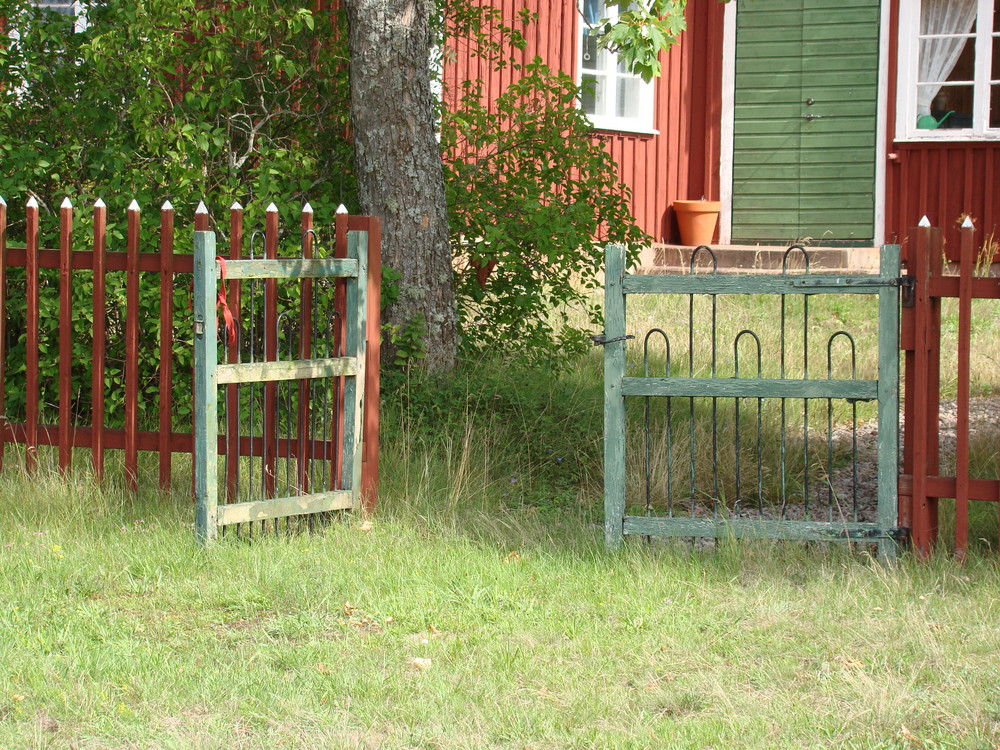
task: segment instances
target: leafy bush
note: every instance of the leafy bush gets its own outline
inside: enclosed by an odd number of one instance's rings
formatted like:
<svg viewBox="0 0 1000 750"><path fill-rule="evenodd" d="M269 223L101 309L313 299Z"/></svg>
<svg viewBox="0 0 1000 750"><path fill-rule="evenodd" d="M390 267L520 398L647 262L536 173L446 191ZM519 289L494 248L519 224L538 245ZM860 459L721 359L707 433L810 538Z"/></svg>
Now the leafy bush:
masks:
<svg viewBox="0 0 1000 750"><path fill-rule="evenodd" d="M599 286L603 264L603 243L614 241L634 248L649 240L632 220L628 189L619 184L616 165L602 146L591 138L591 125L577 105L579 90L572 78L550 69L537 57L495 102L484 102L481 82L465 81L460 106L442 118L442 141L446 154L446 184L456 258L458 300L463 344L467 354L495 350L520 352L532 359L554 360L579 352L586 344L586 330L569 324L568 310L575 305L586 309L591 325L599 324L598 308L588 301L588 293Z"/></svg>
<svg viewBox="0 0 1000 750"><path fill-rule="evenodd" d="M90 206L100 196L108 203L108 251L124 251L126 205L134 198L144 210L139 249L154 252L159 243L158 207L167 198L177 207L176 253L190 253L191 220L198 200L221 211L216 227L222 245L228 232L227 208L235 199L246 205L246 234L263 225L265 204L277 203L284 227L297 227L302 203L312 198L317 227L331 227L337 203L353 195L345 43L337 14L311 14L311 5L287 0L208 5L190 0L165 0L85 2L87 28L75 32L72 19L20 0L9 0L0 9L12 36L0 53L0 194L10 203L8 239L13 246L24 242L24 204L31 195L41 204L41 246L58 247L58 204L68 195L77 207L72 246L89 249L91 240ZM154 425L159 361L159 275L140 273L139 380L140 423ZM124 273L108 272L107 424L119 427L122 419L125 307ZM57 402L58 272L40 272L40 397L45 421ZM90 409L91 275L77 272L73 280L73 409L82 416ZM12 269L8 280L7 414L16 419L24 410L25 344L23 270ZM190 277L174 279L174 385L175 417L182 426L190 416L191 330L182 324L189 308ZM296 230L282 241L299 244Z"/></svg>

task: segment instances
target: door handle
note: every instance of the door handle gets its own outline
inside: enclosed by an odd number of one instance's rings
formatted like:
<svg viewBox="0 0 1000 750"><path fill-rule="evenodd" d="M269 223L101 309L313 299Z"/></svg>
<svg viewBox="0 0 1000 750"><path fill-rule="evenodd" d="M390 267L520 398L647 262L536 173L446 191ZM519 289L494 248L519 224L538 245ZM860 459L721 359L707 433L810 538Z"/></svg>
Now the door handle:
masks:
<svg viewBox="0 0 1000 750"><path fill-rule="evenodd" d="M804 115L803 118L804 119L808 121L813 121L811 120L819 119L824 116L821 115L809 113Z"/></svg>

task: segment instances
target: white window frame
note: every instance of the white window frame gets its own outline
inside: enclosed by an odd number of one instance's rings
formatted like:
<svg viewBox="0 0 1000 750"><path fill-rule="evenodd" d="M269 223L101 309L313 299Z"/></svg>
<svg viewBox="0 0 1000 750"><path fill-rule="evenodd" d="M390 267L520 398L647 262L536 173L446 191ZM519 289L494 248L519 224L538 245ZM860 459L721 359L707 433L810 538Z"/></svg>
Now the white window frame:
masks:
<svg viewBox="0 0 1000 750"><path fill-rule="evenodd" d="M638 78L639 88L639 114L635 117L620 117L614 114L614 110L616 99L614 95L605 97L607 107L604 113L585 113L594 129L612 131L654 135L658 133L654 126L655 100L656 96L655 79L647 83L638 75L618 72L617 54L605 50L605 65L597 72L612 84L619 78ZM577 38L577 84L582 86L584 73L584 36L588 28L581 6L577 15L579 20ZM610 18L615 18L617 14L617 7L608 7L607 11ZM586 72L594 72L597 68L588 68Z"/></svg>
<svg viewBox="0 0 1000 750"><path fill-rule="evenodd" d="M74 19L74 32L83 32L88 26L88 21L86 11L81 0L45 3L33 0L30 4L37 7L48 8L56 12L60 12L64 9L70 12L64 14Z"/></svg>
<svg viewBox="0 0 1000 750"><path fill-rule="evenodd" d="M1000 140L1000 128L989 128L991 85L1000 83L990 79L993 39L1000 34L993 31L994 0L978 0L978 13L974 38L976 57L973 89L974 95L973 127L960 129L943 128L935 129L917 129L917 84L919 72L919 42L921 7L921 0L908 0L900 4L897 85L896 141L971 141Z"/></svg>

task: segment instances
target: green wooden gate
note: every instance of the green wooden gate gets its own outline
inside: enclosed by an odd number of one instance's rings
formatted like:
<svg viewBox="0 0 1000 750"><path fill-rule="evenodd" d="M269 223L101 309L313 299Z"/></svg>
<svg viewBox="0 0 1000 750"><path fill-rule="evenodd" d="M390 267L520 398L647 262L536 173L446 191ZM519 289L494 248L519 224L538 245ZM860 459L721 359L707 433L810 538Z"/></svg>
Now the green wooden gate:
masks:
<svg viewBox="0 0 1000 750"><path fill-rule="evenodd" d="M883 246L879 275L810 274L806 250L790 247L781 274L718 275L711 250L696 249L688 275L636 275L626 273L624 248L610 245L606 253L605 334L596 340L605 347L605 532L608 545L617 545L623 536L758 537L809 540L871 540L885 556L894 554L896 530L898 423L898 344L900 276L899 245ZM878 359L876 378L861 379L857 372L875 369L858 362L855 337L840 328L836 304L851 303L842 295L877 295L878 341L862 341ZM859 438L863 443L865 424L858 416L858 403L877 400L877 490L877 501L859 495ZM639 341L627 347L631 328L626 316L626 301L633 295L662 295L664 327L650 327ZM730 320L719 317L720 302L734 305L737 297L777 307L773 314L766 311ZM810 315L810 300L833 306L820 322ZM846 471L853 484L847 491L835 485L835 478ZM713 261L710 273L697 273L696 264L708 255ZM816 421L826 423L826 441L816 437ZM729 346L720 346L719 331L730 330ZM827 361L816 366L816 349ZM798 261L800 270L792 273L790 261ZM828 339L818 337L825 325Z"/></svg>
<svg viewBox="0 0 1000 750"><path fill-rule="evenodd" d="M809 238L814 245L867 245L874 236L874 211L880 9L880 0L755 0L739 4L737 12L732 204L732 237L734 242L794 243Z"/></svg>
<svg viewBox="0 0 1000 750"><path fill-rule="evenodd" d="M223 528L234 524L252 534L254 529L278 528L278 519L300 519L311 526L313 515L358 508L361 479L361 426L364 388L367 257L367 232L348 232L348 258L280 258L273 257L227 261L216 257L214 232L195 232L194 279L195 402L194 465L197 538L204 543L212 541ZM256 330L241 334L247 345L236 344L235 354L220 364L220 351L226 351L218 336L217 307L226 299L219 283L243 280L245 284L263 283L264 291L255 307L251 293L249 318ZM313 332L310 280L326 280L328 292L334 279L346 279L345 312L330 311L325 328ZM299 301L309 318L301 320L278 309L277 284L282 281L308 289L309 303ZM222 422L230 433L220 439L219 390L224 387L227 412ZM284 324L298 336L279 347L279 330ZM322 358L308 358L314 338L324 349ZM226 483L225 502L219 503L219 486ZM303 247L312 242L312 230L303 234ZM220 449L226 450L226 467L220 461ZM249 351L249 361L242 361L241 351ZM255 340L264 356L255 354Z"/></svg>

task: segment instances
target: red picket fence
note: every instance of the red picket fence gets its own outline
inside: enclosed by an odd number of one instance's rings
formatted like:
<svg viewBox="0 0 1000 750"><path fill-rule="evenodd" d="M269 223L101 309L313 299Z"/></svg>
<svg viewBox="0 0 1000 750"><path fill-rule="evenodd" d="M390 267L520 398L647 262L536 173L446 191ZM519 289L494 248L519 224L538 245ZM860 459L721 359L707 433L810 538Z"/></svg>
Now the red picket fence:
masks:
<svg viewBox="0 0 1000 750"><path fill-rule="evenodd" d="M47 249L40 247L40 210L34 198L26 206L22 247L7 246L8 207L0 198L0 404L7 406L15 386L23 403L22 413L11 415L5 407L0 434L0 469L8 442L24 445L25 470L32 472L37 468L39 446L58 446L58 468L64 473L72 466L73 448L89 448L95 478L104 479L107 450L124 450L124 476L128 490L138 489L138 451L157 452L159 485L170 487L172 454L193 452L192 427L177 425L177 388L190 392L191 370L177 371L175 344L190 339L190 277L193 267L189 236L175 232L175 212L168 202L161 208L155 250L144 250L140 208L134 203L128 208L123 251L108 251L108 215L102 200L94 205L87 249L73 248L74 209L67 199L59 209L59 248ZM369 260L362 493L367 508L376 502L378 467L380 223L376 218L338 214L333 229L333 255L346 256L348 230L368 231ZM247 257L259 239L259 253L278 256L278 213L267 213L267 231L245 233L243 208L236 204L229 210L228 258ZM309 206L301 214L302 246L320 244ZM89 305L74 297L74 283L83 276L91 284ZM202 204L195 213L193 230L209 230L210 215ZM157 299L142 291L141 277L158 276ZM80 319L90 313L89 346L79 343ZM240 284L232 284L226 294L230 308L239 310ZM228 445L243 446L247 441L219 435L219 453L224 455ZM140 360L155 357L155 374L145 367L146 380L140 384ZM51 311L53 298L58 300L57 319L42 318L43 306ZM40 402L40 393L55 390L56 405ZM23 299L8 292L14 282L23 286ZM23 358L12 355L11 346L23 344ZM140 332L144 332L147 352L140 349ZM336 294L334 305L343 306L343 294ZM109 359L109 351L123 339L123 343ZM110 394L115 393L115 405L106 406ZM20 330L11 331L11 320L16 320ZM47 346L51 334L58 346ZM57 383L47 382L54 372ZM303 302L311 310L312 298ZM154 332L148 322L158 322Z"/></svg>
<svg viewBox="0 0 1000 750"><path fill-rule="evenodd" d="M903 247L903 259L914 282L912 303L904 299L900 347L905 351L904 448L902 474L899 479L899 503L900 525L910 529L912 547L924 556L932 550L938 535L938 499L955 498L955 553L964 558L968 544L969 500L999 502L1000 498L1000 480L971 478L969 466L970 446L970 355L972 299L1000 299L1000 278L975 275L978 258L972 221L963 223L957 264L945 265L945 250L942 229L923 226L910 231L910 242ZM941 477L940 395L941 375L941 301L946 298L956 298L958 303L956 431L955 475ZM994 257L991 250L985 260L986 267Z"/></svg>

